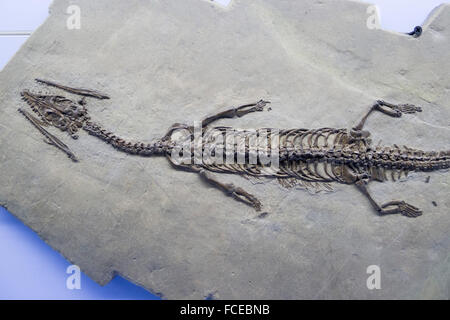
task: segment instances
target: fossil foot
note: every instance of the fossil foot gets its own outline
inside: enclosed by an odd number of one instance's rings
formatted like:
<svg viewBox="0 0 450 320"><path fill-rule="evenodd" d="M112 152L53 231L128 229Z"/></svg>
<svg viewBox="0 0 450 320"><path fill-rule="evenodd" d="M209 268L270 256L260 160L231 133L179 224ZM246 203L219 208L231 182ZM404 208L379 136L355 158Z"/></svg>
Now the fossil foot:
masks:
<svg viewBox="0 0 450 320"><path fill-rule="evenodd" d="M394 104L387 102L383 100L377 100L377 104L380 106L385 106L389 108L394 111L394 115L393 113L392 116L401 117L402 114L413 114L417 112L422 112L422 108L414 105L412 104Z"/></svg>
<svg viewBox="0 0 450 320"><path fill-rule="evenodd" d="M264 107L272 102L269 101L262 100L258 101L258 102L255 107L255 111L264 111Z"/></svg>
<svg viewBox="0 0 450 320"><path fill-rule="evenodd" d="M401 112L404 113L412 114L418 112L422 112L422 108L411 104L400 104L396 109Z"/></svg>
<svg viewBox="0 0 450 320"><path fill-rule="evenodd" d="M406 201L392 201L385 204L381 206L382 210L381 209L380 214L395 214L399 213L407 217L414 218L418 217L422 215L422 211L418 208L405 202Z"/></svg>
<svg viewBox="0 0 450 320"><path fill-rule="evenodd" d="M235 111L238 117L240 117L246 114L253 112L260 112L264 111L265 106L271 103L269 101L261 100L256 103L248 105L246 105L236 108Z"/></svg>
<svg viewBox="0 0 450 320"><path fill-rule="evenodd" d="M255 208L256 211L261 211L262 205L260 201L254 196L243 189L239 187L235 188L234 187L230 185L229 187L229 191L232 196L237 199Z"/></svg>

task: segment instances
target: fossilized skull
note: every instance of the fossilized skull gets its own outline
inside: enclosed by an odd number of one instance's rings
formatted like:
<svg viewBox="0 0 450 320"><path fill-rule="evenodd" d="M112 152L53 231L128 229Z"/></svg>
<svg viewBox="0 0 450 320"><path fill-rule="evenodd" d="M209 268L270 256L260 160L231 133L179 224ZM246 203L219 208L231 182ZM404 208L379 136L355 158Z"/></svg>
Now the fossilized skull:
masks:
<svg viewBox="0 0 450 320"><path fill-rule="evenodd" d="M44 125L52 125L63 131L68 131L72 138L77 139L78 137L76 133L82 126L84 122L90 119L87 113L87 109L84 107L85 103L84 100L82 100L75 102L62 96L52 95L44 95L32 93L28 91L23 91L21 94L23 100L26 101L31 108L40 118L43 122Z"/></svg>

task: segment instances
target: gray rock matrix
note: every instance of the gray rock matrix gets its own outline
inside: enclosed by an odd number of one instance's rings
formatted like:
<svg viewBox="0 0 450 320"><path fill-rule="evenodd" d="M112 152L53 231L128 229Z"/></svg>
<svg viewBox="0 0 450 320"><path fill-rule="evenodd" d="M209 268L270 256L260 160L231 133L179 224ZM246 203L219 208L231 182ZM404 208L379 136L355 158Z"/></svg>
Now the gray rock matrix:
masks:
<svg viewBox="0 0 450 320"><path fill-rule="evenodd" d="M48 129L68 144L81 161L73 163L62 152L43 142L42 136L16 111L19 106L27 107L19 98L22 89L43 90L32 80L42 78L73 86L93 89L109 94L111 101L88 100L89 115L110 130L130 140L149 140L162 135L173 122L191 123L231 106L266 99L271 101L273 110L219 123L244 128L274 127L286 128L352 127L376 99L420 105L424 112L396 119L373 115L367 125L376 143L405 145L424 150L448 150L450 110L450 5L442 5L434 10L423 25L423 35L417 38L368 26L370 4L352 1L236 0L226 9L207 1L197 0L145 1L81 0L76 3L81 10L81 29L67 29L69 0L54 0L49 18L30 38L0 74L0 203L40 235L46 242L103 286L118 274L168 299L212 297L218 299L448 299L450 295L450 175L445 172L413 174L399 182L373 183L370 190L379 201L402 199L422 209L425 215L411 220L400 215L381 217L376 215L365 198L353 186L335 185L335 192L314 194L298 189L286 190L270 179L257 182L230 175L223 175L223 179L244 188L262 200L270 214L262 219L250 208L225 196L192 173L174 170L164 158L144 158L123 154L97 139L83 133L76 142L57 130ZM378 264L381 271L381 290L367 289L367 267ZM57 89L43 88L47 92L58 93Z"/></svg>

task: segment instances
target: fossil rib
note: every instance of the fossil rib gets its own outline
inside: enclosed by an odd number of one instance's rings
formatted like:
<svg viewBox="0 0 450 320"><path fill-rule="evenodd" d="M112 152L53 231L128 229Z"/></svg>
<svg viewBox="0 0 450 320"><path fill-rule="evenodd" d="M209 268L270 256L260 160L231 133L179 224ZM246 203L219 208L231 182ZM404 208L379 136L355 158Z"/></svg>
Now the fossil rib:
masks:
<svg viewBox="0 0 450 320"><path fill-rule="evenodd" d="M314 129L276 129L238 130L228 127L214 127L210 125L219 119L241 117L251 113L263 111L270 102L262 100L223 111L215 115L203 119L201 129L201 145L195 149L196 133L194 127L177 123L171 126L165 135L151 143L129 142L91 121L86 109L84 100L76 103L62 96L38 95L25 90L21 93L23 99L38 116L40 120L24 110L18 109L48 140L48 142L68 154L76 162L76 157L65 144L45 130L43 126L51 125L69 133L75 139L80 128L102 140L119 150L130 154L142 156L164 155L175 168L189 170L197 173L204 179L234 198L253 207L259 212L262 208L262 204L255 196L234 185L221 182L213 173L229 173L247 176L276 178L282 186L291 187L298 185L308 189L323 190L331 190L330 183L354 184L368 199L374 208L380 215L399 214L409 217L418 217L423 213L420 209L403 201L390 201L382 205L378 204L369 193L368 184L372 181L396 180L412 171L430 171L450 168L450 151L428 152L395 145L390 147L372 146L369 132L363 129L367 118L374 112L380 112L388 116L398 118L405 114L412 114L423 110L419 107L409 104L394 104L380 100L376 101L357 125L351 129L324 128ZM84 89L76 89L43 80L36 80L40 83L59 88L71 93L102 99L109 98L97 92ZM265 148L267 155L277 155L278 166L269 166L262 162L259 150ZM215 157L220 160L223 156L234 161L209 161ZM182 155L187 161L174 160L174 155ZM181 152L187 141L189 147L187 155ZM211 157L198 160L198 152L203 155L207 154ZM240 139L229 141L229 132ZM176 136L181 130L186 134L181 138ZM274 141L279 142L273 146Z"/></svg>

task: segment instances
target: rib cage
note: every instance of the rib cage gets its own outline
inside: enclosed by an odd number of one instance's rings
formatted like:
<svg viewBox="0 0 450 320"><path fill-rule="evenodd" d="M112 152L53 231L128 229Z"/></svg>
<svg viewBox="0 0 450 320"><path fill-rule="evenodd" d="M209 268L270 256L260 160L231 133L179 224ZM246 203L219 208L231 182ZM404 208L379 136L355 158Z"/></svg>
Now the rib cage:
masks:
<svg viewBox="0 0 450 320"><path fill-rule="evenodd" d="M216 127L211 130L219 133L223 136L218 140L226 142L222 144L213 143L209 145L211 133L204 132L203 149L208 150L212 148L225 149L225 154L230 148L226 138L230 131L243 138L237 140L242 143L234 143L232 150L235 154L233 163L203 163L202 166L208 170L223 173L236 173L245 174L250 176L271 177L282 179L296 178L308 182L318 182L322 183L333 182L346 182L342 179L344 164L335 162L333 157L327 158L326 155L335 155L347 145L349 140L348 130L344 129L324 128L311 130L305 129L276 130L264 128L252 131L248 130L237 130L227 127ZM246 163L238 163L237 158L240 152L250 155L255 153L259 150L271 145L274 138L279 140L279 166L266 166L260 163L249 163L249 155L246 159ZM257 141L256 145L250 143L252 137L267 137L267 141ZM272 150L268 148L269 155ZM353 145L354 148L360 145ZM216 139L218 135L213 135Z"/></svg>
<svg viewBox="0 0 450 320"><path fill-rule="evenodd" d="M246 138L240 139L241 145L234 144L231 150L235 152L233 163L217 163L203 162L201 166L208 170L221 173L238 173L251 176L268 177L283 179L297 179L308 182L323 183L335 182L344 183L354 183L345 172L351 172L352 178L367 174L375 180L384 181L391 179L395 181L406 175L411 171L428 171L450 167L450 152L446 151L438 152L426 152L406 147L401 148L396 145L389 147L370 147L370 139L352 136L352 132L346 129L323 128L310 130L306 129L275 130L266 128L255 130L237 130L227 127L215 127L210 130L223 136L218 141L211 141L211 136L216 137L218 136L205 131L203 135L203 150L208 150L212 153L217 149L224 149L227 153L228 149L226 134L231 131ZM266 166L260 163L248 163L249 155L257 153L258 147L271 146L271 140L276 135L267 135L267 139L264 143L250 144L250 136L265 137L266 131L275 132L280 141L279 148L279 167ZM247 157L245 163L238 163L237 158L239 153L244 153Z"/></svg>

